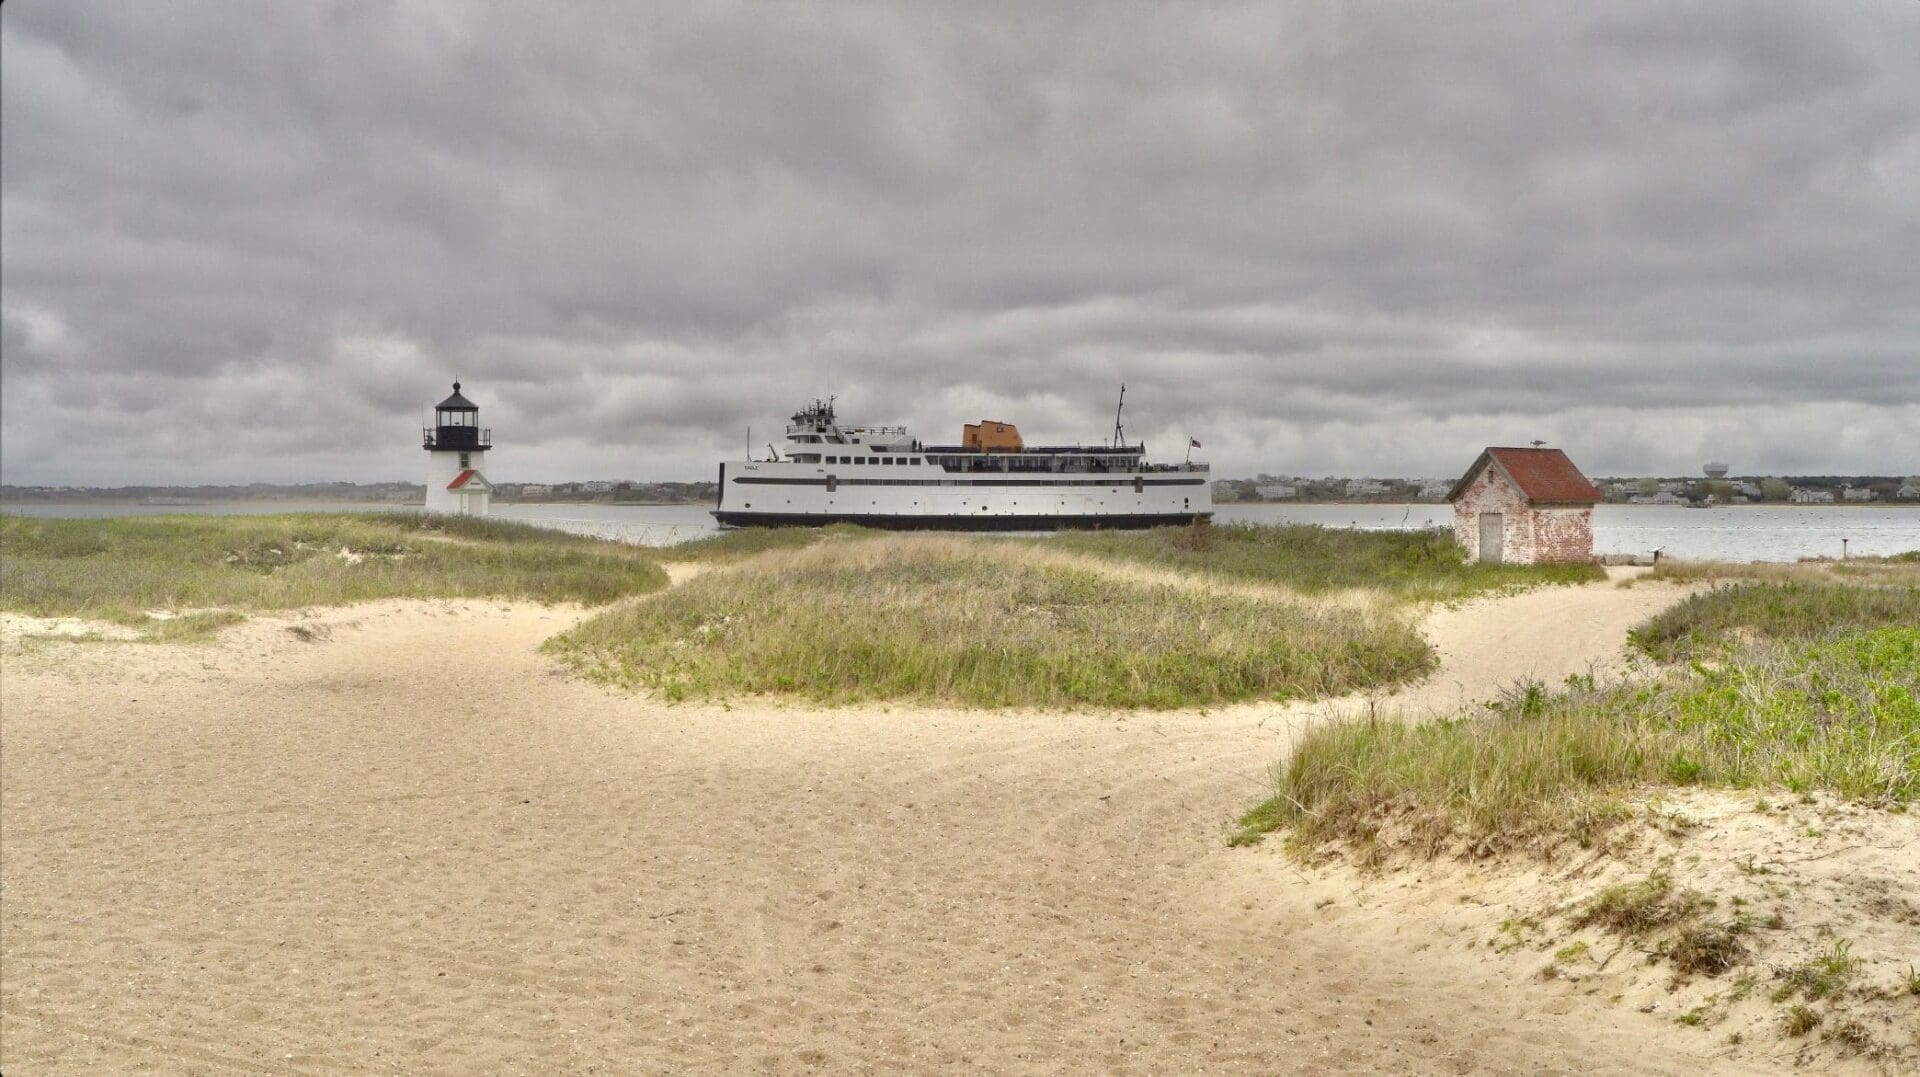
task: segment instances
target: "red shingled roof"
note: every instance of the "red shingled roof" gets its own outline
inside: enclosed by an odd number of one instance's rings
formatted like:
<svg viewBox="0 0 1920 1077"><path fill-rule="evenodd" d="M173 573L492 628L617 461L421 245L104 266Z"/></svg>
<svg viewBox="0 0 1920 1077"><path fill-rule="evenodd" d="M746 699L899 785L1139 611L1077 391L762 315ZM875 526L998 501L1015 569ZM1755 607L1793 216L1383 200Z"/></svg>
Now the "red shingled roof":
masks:
<svg viewBox="0 0 1920 1077"><path fill-rule="evenodd" d="M460 472L458 476L447 485L448 490L458 490L466 486L471 479L478 475L478 471L474 469L467 469Z"/></svg>
<svg viewBox="0 0 1920 1077"><path fill-rule="evenodd" d="M1483 468L1493 463L1511 479L1530 503L1597 503L1603 499L1602 493L1583 475L1562 450L1553 448L1491 447L1487 448L1449 492L1449 501L1458 498Z"/></svg>

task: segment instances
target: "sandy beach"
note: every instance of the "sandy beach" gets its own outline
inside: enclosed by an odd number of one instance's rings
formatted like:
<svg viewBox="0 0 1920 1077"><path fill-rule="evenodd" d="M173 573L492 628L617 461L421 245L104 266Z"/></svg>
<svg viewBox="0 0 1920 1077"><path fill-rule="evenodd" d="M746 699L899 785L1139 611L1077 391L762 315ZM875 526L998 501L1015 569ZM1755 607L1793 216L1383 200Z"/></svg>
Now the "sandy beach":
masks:
<svg viewBox="0 0 1920 1077"><path fill-rule="evenodd" d="M1291 871L1275 848L1227 849L1231 817L1265 792L1267 768L1314 718L1367 700L1142 715L666 705L567 677L537 646L579 615L570 609L478 602L392 602L244 623L208 647L24 640L11 620L0 693L4 927L1 1058L8 1072L540 1072L775 1071L1698 1072L1730 1069L1713 1041L1651 1016L1604 1008L1416 941L1420 923L1343 916L1326 883ZM1621 662L1626 628L1677 597L1675 587L1593 585L1484 599L1428 616L1442 671L1395 702L1440 708L1530 675L1550 680Z"/></svg>

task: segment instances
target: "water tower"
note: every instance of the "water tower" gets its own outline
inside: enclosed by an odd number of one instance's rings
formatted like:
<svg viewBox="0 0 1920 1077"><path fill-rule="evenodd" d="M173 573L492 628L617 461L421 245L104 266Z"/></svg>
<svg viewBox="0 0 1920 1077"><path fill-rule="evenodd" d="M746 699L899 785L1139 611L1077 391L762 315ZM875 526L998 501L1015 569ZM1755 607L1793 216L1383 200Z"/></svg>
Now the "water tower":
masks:
<svg viewBox="0 0 1920 1077"><path fill-rule="evenodd" d="M455 381L451 395L434 407L434 424L423 429L423 445L429 455L425 508L430 512L466 515L485 515L490 507L491 485L482 472L484 455L491 446L491 431L478 425L478 406L462 395L460 383Z"/></svg>
<svg viewBox="0 0 1920 1077"><path fill-rule="evenodd" d="M1729 472L1729 465L1717 462L1710 462L1703 465L1703 471L1707 478L1713 480L1725 480Z"/></svg>

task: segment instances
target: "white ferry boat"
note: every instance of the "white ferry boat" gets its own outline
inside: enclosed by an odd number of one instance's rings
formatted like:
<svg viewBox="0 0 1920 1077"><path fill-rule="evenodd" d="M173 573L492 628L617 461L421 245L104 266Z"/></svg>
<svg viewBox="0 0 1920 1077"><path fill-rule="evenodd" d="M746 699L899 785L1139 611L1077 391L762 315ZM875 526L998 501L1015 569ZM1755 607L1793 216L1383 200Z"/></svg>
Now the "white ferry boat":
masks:
<svg viewBox="0 0 1920 1077"><path fill-rule="evenodd" d="M1144 444L1128 445L1117 418L1113 445L1027 446L1012 424L987 421L964 425L961 445L925 445L901 426L842 426L830 401L816 401L793 416L786 430L784 452L769 445L771 459L723 462L720 467L718 507L712 513L723 527L818 525L841 522L879 528L1002 531L1150 527L1204 521L1213 514L1208 468L1205 463L1147 464Z"/></svg>

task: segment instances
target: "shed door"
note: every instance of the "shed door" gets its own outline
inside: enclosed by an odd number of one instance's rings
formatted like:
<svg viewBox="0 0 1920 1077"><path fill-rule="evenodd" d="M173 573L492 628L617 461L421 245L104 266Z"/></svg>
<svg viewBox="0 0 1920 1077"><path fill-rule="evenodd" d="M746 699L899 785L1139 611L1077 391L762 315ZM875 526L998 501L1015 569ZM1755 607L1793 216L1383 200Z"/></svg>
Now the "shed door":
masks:
<svg viewBox="0 0 1920 1077"><path fill-rule="evenodd" d="M1479 518L1479 561L1486 563L1500 563L1503 559L1503 515L1498 513L1482 513Z"/></svg>

